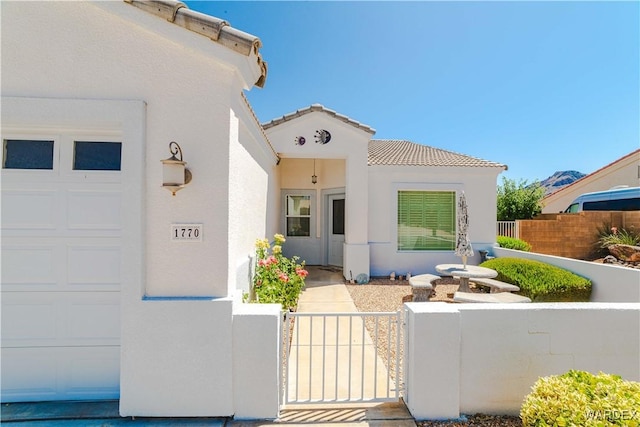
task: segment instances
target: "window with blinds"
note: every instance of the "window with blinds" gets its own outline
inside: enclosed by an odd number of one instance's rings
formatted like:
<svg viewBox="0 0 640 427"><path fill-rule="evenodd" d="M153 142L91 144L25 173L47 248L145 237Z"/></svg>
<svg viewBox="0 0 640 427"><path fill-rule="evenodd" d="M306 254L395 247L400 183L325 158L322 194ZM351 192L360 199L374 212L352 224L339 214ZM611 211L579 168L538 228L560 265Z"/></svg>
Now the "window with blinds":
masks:
<svg viewBox="0 0 640 427"><path fill-rule="evenodd" d="M456 192L440 191L398 191L398 242L398 251L439 250L454 250L456 233Z"/></svg>

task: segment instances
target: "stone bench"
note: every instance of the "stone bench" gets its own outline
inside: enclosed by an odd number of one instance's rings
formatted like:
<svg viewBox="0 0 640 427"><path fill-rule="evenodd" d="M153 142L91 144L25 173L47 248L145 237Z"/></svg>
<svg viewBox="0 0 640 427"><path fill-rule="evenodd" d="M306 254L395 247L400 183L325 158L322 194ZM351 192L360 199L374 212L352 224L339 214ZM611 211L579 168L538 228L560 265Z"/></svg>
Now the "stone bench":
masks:
<svg viewBox="0 0 640 427"><path fill-rule="evenodd" d="M477 284L489 287L490 289L490 293L515 292L521 291L518 286L500 281L494 279L486 278L472 278L471 281Z"/></svg>
<svg viewBox="0 0 640 427"><path fill-rule="evenodd" d="M482 293L460 292L459 291L454 293L454 302L465 303L531 303L530 299L526 297L508 292L503 292L490 294Z"/></svg>
<svg viewBox="0 0 640 427"><path fill-rule="evenodd" d="M435 280L440 279L440 276L429 274L422 274L420 275L413 276L409 279L409 283L412 289L413 302L421 302L428 301L433 291L433 286L432 282Z"/></svg>

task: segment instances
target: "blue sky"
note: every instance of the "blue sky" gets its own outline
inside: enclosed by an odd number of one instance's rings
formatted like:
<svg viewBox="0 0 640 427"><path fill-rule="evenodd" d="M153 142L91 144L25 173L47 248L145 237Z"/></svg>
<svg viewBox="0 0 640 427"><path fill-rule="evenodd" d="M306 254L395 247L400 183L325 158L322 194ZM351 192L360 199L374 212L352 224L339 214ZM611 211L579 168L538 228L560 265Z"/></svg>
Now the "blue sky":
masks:
<svg viewBox="0 0 640 427"><path fill-rule="evenodd" d="M261 123L317 102L377 129L374 138L404 139L506 164L510 169L501 176L520 181L543 180L560 169L590 173L640 147L640 2L563 2L545 1L447 2L419 1L405 2L273 1L187 1L189 8L227 20L234 27L259 37L263 43L261 53L269 66L265 89L253 88L247 95Z"/></svg>

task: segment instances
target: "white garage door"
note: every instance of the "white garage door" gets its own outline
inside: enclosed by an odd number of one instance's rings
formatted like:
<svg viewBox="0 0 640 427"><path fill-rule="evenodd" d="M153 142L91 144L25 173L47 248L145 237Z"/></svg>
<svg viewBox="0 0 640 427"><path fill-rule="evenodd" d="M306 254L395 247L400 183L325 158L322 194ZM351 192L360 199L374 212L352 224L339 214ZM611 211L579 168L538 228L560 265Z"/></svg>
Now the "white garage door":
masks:
<svg viewBox="0 0 640 427"><path fill-rule="evenodd" d="M121 167L122 145L117 135L57 133L50 135L3 134L2 201L2 374L2 402L53 400L104 399L119 397L121 247L122 229L122 196Z"/></svg>

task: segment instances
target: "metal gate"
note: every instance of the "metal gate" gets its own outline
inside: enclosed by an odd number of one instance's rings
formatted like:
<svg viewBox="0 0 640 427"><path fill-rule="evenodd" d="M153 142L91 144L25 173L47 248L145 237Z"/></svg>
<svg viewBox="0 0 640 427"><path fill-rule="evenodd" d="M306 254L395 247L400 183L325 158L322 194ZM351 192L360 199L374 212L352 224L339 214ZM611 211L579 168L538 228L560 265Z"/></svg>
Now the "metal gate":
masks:
<svg viewBox="0 0 640 427"><path fill-rule="evenodd" d="M305 403L323 403L397 401L400 397L402 385L401 359L402 349L402 316L400 312L378 313L286 313L284 325L284 352L282 372L284 404Z"/></svg>

